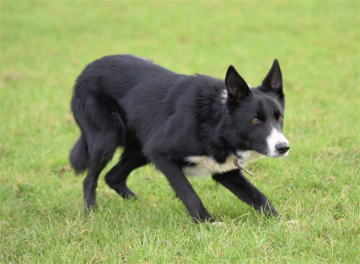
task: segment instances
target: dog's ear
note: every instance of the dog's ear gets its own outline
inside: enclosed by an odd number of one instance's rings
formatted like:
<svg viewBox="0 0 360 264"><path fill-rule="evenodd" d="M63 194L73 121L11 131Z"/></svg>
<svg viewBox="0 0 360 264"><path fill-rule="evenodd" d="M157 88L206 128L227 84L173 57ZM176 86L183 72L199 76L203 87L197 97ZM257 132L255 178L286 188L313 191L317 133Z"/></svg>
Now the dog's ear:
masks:
<svg viewBox="0 0 360 264"><path fill-rule="evenodd" d="M271 68L267 75L264 79L260 88L263 92L272 92L279 96L282 99L284 97L283 90L283 84L282 75L279 63L277 59L275 59Z"/></svg>
<svg viewBox="0 0 360 264"><path fill-rule="evenodd" d="M230 65L227 71L225 81L225 85L227 90L228 96L228 104L230 105L234 105L232 104L237 103L241 100L251 95L251 92L248 86L241 76L238 73L234 67L234 66Z"/></svg>

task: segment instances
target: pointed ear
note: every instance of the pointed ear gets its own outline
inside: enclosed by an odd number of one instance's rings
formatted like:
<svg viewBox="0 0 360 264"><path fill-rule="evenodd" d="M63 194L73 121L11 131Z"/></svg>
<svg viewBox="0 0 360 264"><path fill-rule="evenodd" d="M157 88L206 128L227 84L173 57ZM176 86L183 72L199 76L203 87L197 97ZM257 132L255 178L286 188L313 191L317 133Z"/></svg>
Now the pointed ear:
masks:
<svg viewBox="0 0 360 264"><path fill-rule="evenodd" d="M259 89L265 92L273 92L279 96L281 98L285 97L284 96L283 91L283 84L282 75L279 63L277 59L275 59L271 68L269 72L265 78L262 83L262 87Z"/></svg>
<svg viewBox="0 0 360 264"><path fill-rule="evenodd" d="M251 95L251 92L247 84L232 65L230 65L227 71L225 80L225 84L228 94L228 103L231 104L237 102L238 102L246 97Z"/></svg>

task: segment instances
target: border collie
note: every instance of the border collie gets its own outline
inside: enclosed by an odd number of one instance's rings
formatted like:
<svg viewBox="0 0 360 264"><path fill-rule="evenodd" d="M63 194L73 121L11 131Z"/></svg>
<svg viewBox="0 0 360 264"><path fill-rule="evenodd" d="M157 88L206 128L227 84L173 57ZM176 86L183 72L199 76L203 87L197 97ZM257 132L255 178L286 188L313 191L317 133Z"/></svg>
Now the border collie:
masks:
<svg viewBox="0 0 360 264"><path fill-rule="evenodd" d="M275 59L271 68L260 86L251 89L233 66L229 66L224 80L198 74L191 76L176 73L155 64L149 60L130 55L115 55L101 58L88 65L76 80L71 105L75 119L82 133L70 152L70 161L75 171L79 173L89 169L83 184L84 199L88 209L95 208L97 182L100 174L119 146L123 148L121 159L105 176L106 183L124 198L137 197L126 184L127 178L133 170L150 163L163 173L176 194L186 206L191 216L197 221L215 221L193 189L186 176L212 175L213 179L227 188L243 201L264 214L276 216L277 212L266 196L257 189L234 163L235 158L242 166L263 156L274 157L287 156L289 149L289 143L282 133L285 103L283 89L282 75L278 61Z"/></svg>

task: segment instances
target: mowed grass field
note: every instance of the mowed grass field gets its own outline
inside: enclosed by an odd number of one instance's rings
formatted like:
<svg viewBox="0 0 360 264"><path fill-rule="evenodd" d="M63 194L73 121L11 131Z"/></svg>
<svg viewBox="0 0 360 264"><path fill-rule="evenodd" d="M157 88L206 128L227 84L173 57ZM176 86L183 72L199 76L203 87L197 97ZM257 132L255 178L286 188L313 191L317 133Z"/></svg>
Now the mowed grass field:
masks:
<svg viewBox="0 0 360 264"><path fill-rule="evenodd" d="M360 130L359 43L360 22L359 1L195 2L72 2L68 1L44 2L1 1L1 115L0 176L0 263L357 263L360 258L360 178L359 155ZM206 224L194 225L183 204L176 199L165 178L150 165L133 172L129 179L129 185L141 198L136 201L124 201L104 183L103 176L117 161L121 149L100 177L98 191L98 211L86 216L83 211L82 182L84 175L77 177L69 166L68 153L80 133L70 113L70 102L74 81L83 68L92 61L106 55L125 53L146 57L174 71L187 74L201 73L224 79L228 65L233 64L249 84L259 85L276 57L282 68L287 103L284 132L291 144L290 156L283 159L263 159L248 166L257 176L249 179L267 195L282 216L280 220L264 218L210 178L191 178L191 183L213 216L225 224L219 227Z"/></svg>

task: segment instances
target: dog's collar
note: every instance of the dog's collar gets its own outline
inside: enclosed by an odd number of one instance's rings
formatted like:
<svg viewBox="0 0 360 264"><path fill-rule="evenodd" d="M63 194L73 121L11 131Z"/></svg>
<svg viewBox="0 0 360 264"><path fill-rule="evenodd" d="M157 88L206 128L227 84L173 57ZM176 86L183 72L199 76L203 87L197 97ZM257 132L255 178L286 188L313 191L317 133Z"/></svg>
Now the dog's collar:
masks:
<svg viewBox="0 0 360 264"><path fill-rule="evenodd" d="M239 169L244 171L249 174L249 175L254 176L254 174L248 170L246 169L241 165L240 164L239 160L240 159L236 158L234 160L234 165L239 168Z"/></svg>

